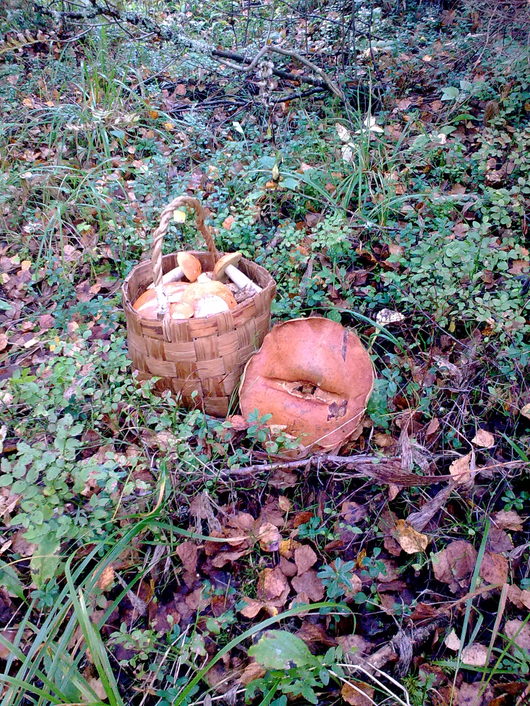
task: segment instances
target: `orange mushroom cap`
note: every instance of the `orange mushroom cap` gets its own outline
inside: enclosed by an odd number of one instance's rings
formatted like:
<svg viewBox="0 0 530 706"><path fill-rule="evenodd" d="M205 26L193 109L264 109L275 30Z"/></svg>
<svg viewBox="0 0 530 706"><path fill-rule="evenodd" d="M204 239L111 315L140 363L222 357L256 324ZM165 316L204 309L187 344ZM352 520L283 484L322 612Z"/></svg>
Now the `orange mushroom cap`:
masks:
<svg viewBox="0 0 530 706"><path fill-rule="evenodd" d="M138 297L133 304L133 308L144 318L149 319L156 319L158 312L158 301L155 289L147 289L143 294ZM172 282L164 285L164 291L168 299L168 303L174 303L180 301L187 288L192 285L181 282Z"/></svg>
<svg viewBox="0 0 530 706"><path fill-rule="evenodd" d="M195 282L201 273L202 269L201 263L198 258L187 252L179 252L177 255L177 261L178 265L182 270L189 282Z"/></svg>
<svg viewBox="0 0 530 706"><path fill-rule="evenodd" d="M246 417L256 409L260 416L270 413L269 426L282 425L287 433L300 440L302 448L290 455L302 457L312 452L337 452L359 428L374 381L374 369L369 355L357 336L337 323L325 318L312 317L307 319L296 319L275 326L265 338L261 350L247 362L240 388L240 403L242 414Z"/></svg>

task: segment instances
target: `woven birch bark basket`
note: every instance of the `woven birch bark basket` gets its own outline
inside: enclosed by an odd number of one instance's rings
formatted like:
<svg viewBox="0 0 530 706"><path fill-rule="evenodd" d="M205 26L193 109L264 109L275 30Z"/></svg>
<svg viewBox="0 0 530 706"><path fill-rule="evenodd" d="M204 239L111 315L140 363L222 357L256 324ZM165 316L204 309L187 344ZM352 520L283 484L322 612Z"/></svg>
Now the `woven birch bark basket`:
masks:
<svg viewBox="0 0 530 706"><path fill-rule="evenodd" d="M238 268L263 289L229 311L200 318L171 319L162 280L163 274L177 266L176 253L162 255L162 245L175 212L183 207L192 207L196 216L196 225L208 248L207 252L191 251L200 261L204 271L211 271L220 256L205 220L206 214L200 202L191 196L179 196L163 209L159 225L153 235L152 258L135 266L124 281L122 288L123 305L126 317L129 357L140 381L156 376L160 378L154 385L158 391L171 390L185 408L201 408L207 414L220 417L228 415L231 398L238 385L243 368L250 357L260 346L270 327L271 305L276 289L275 281L266 269L244 258L239 261ZM158 303L158 316L156 320L143 318L133 307L133 302L154 282Z"/></svg>

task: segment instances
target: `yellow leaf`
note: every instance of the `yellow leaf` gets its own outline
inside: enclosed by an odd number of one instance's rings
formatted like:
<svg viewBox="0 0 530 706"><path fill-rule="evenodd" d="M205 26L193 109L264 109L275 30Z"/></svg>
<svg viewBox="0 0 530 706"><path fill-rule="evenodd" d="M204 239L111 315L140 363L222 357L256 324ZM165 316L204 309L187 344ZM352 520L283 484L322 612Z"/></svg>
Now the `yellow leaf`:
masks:
<svg viewBox="0 0 530 706"><path fill-rule="evenodd" d="M429 538L425 535L417 531L404 520L398 519L396 522L395 533L396 531L396 539L404 551L409 554L412 554L425 551L429 543Z"/></svg>
<svg viewBox="0 0 530 706"><path fill-rule="evenodd" d="M183 210L178 209L174 211L173 217L176 223L184 223L186 220L186 214Z"/></svg>

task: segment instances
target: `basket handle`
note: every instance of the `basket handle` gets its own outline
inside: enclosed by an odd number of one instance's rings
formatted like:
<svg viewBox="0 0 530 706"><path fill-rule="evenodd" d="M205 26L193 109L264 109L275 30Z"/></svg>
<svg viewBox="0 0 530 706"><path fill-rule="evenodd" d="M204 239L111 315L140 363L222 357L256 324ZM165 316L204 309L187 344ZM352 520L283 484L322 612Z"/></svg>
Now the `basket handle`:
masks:
<svg viewBox="0 0 530 706"><path fill-rule="evenodd" d="M163 318L168 308L167 301L162 282L162 249L163 241L175 212L182 206L189 206L195 211L197 228L203 236L207 246L215 262L220 258L211 232L205 222L207 215L204 208L198 199L187 195L181 195L172 200L162 211L159 224L153 234L152 259L153 281L158 301L158 317Z"/></svg>

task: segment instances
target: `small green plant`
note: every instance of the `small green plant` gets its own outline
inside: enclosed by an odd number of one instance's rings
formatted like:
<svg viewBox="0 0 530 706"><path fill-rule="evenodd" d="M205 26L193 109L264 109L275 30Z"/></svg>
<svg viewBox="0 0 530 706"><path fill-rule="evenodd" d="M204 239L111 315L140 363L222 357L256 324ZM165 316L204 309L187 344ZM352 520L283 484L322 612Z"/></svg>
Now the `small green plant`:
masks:
<svg viewBox="0 0 530 706"><path fill-rule="evenodd" d="M338 663L343 654L341 648L331 648L322 656L314 656L303 641L291 633L281 630L269 630L261 637L256 644L249 648L249 655L267 670L265 677L254 680L246 687L245 698L247 703L255 699L258 693L262 693L265 701L260 702L278 706L287 706L288 698L299 697L312 704L317 704L319 700L316 691L328 685L331 679L338 675L343 676L343 670Z"/></svg>
<svg viewBox="0 0 530 706"><path fill-rule="evenodd" d="M318 576L321 580L326 589L327 596L331 599L344 597L348 592L353 589L352 579L353 573L356 568L356 562L350 561L345 562L338 557L332 564L324 567L318 572Z"/></svg>

